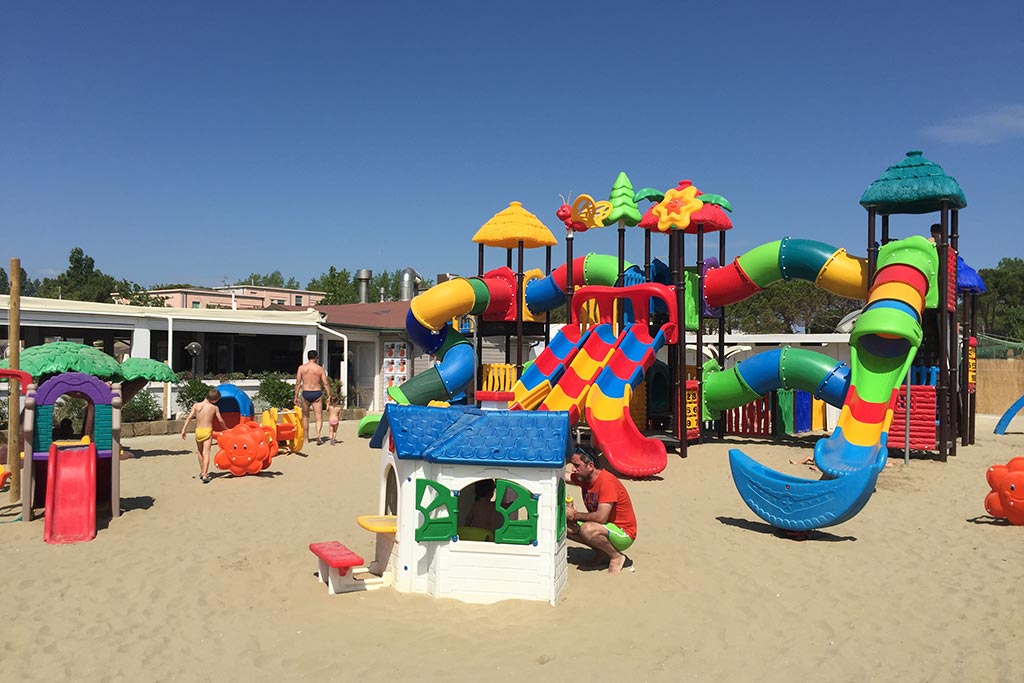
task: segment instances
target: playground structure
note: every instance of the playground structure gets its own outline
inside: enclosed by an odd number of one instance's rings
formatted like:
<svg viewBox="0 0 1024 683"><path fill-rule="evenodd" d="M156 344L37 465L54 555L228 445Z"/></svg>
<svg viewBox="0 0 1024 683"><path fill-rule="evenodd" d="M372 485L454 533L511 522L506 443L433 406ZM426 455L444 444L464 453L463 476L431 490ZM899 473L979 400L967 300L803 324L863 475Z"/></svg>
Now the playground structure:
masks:
<svg viewBox="0 0 1024 683"><path fill-rule="evenodd" d="M219 448L212 458L217 469L229 471L233 476L257 474L268 467L283 445L291 452L300 452L304 442L303 414L298 405L290 410L269 409L263 412L259 423L255 422L252 401L244 391L231 383L221 383L216 389L222 394L217 403L228 429L212 433Z"/></svg>
<svg viewBox="0 0 1024 683"><path fill-rule="evenodd" d="M97 377L77 372L66 372L52 377L37 387L29 386L23 413L24 456L22 475L22 520L31 521L36 502L45 501L44 540L49 543L69 543L90 540L95 537L97 500L108 496L112 518L120 516L120 420L121 398L119 385L109 386ZM91 404L94 416L92 433L84 435L80 441L61 441L53 439L53 411L56 400L65 395L84 398Z"/></svg>
<svg viewBox="0 0 1024 683"><path fill-rule="evenodd" d="M567 412L572 425L585 422L613 468L628 476L650 476L664 469L667 455L663 438L645 436L640 429L659 422L652 415L652 386L669 387L668 424L681 452L712 433L725 434L724 413L778 391L797 391L841 409L832 436L817 443L814 459L827 478L812 482L766 469L736 449L730 455L736 487L752 510L774 526L799 531L841 523L856 514L869 498L890 446L937 451L942 459L955 454L957 437L973 442L973 387L969 371L976 288L958 285L958 210L967 204L957 182L915 151L870 186L860 200L869 215L866 259L818 241L786 238L757 247L725 264L725 234L732 226L724 197L703 194L687 180L665 193L647 189L635 193L625 173L618 176L608 202L579 201L559 207L558 218L567 224L566 264L551 270L551 233L516 202L486 223L473 238L480 245L479 276L446 281L413 299L406 325L412 341L438 357L438 366L389 392L399 404L463 400L475 377L485 380L476 397L486 407ZM850 332L850 366L806 349L782 348L723 369L726 308L780 281L801 278L840 296L867 301ZM572 256L574 231L615 224L619 226L619 256ZM890 215L938 211L940 231L934 244L917 235L896 241L890 233ZM704 320L718 320L717 359L687 366L687 346L704 351ZM633 266L624 259L625 226L646 227L644 266ZM505 337L506 368L495 371L480 365L482 337ZM541 321L546 312L568 304L570 322L552 339ZM650 238L659 231L669 234L669 264L651 259ZM523 269L524 248L546 246L546 271ZM526 336L545 339L545 348L532 365L523 366L523 344ZM506 265L485 271L484 246L506 249ZM719 231L719 258L704 258L704 233ZM696 265L685 266L685 234L697 235ZM960 296L966 302L960 334L956 321ZM636 204L645 198L653 203L642 218ZM875 242L876 217L882 216L881 244ZM469 329L478 349L458 330ZM668 362L655 361L659 350Z"/></svg>
<svg viewBox="0 0 1024 683"><path fill-rule="evenodd" d="M1024 525L1024 457L1014 457L1004 465L993 465L987 470L986 477L991 489L985 498L984 505L987 512L993 517L1006 519L1011 525Z"/></svg>
<svg viewBox="0 0 1024 683"><path fill-rule="evenodd" d="M30 374L24 371L2 368L0 371L0 378L14 378L18 379L21 393L23 395L27 394L29 385L33 382ZM7 469L0 463L0 490L6 485L8 479L11 475L11 471Z"/></svg>

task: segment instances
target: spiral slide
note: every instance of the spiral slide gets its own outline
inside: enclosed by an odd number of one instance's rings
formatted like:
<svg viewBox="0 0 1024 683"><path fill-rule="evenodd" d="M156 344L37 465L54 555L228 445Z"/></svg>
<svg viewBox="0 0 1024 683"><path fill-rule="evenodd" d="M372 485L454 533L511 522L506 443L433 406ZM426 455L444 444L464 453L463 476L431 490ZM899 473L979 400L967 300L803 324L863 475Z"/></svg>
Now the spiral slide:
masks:
<svg viewBox="0 0 1024 683"><path fill-rule="evenodd" d="M467 314L482 316L483 320L516 320L516 277L510 268L503 267L488 272L481 277L454 279L438 284L412 300L405 327L413 343L437 358L436 366L412 378L398 387L388 388L389 395L400 404L426 405L433 400L450 401L473 381L475 355L471 342L450 326L452 318ZM544 278L538 269L525 274L524 319L565 304L565 294L568 278L567 266L563 265ZM614 256L590 254L573 260L573 283L583 285L613 285L618 277L618 259Z"/></svg>
<svg viewBox="0 0 1024 683"><path fill-rule="evenodd" d="M667 453L663 441L644 437L631 419L629 407L633 391L642 382L658 351L666 342L665 333L660 329L652 340L645 322L631 325L623 332L610 358L590 390L586 405L586 420L591 429L595 443L604 453L610 465L619 473L633 477L649 476L662 471L667 465Z"/></svg>
<svg viewBox="0 0 1024 683"><path fill-rule="evenodd" d="M44 541L53 545L92 540L96 534L96 470L97 454L94 442L83 444L68 442L64 444L54 442L49 448L46 497L44 520Z"/></svg>
<svg viewBox="0 0 1024 683"><path fill-rule="evenodd" d="M898 387L909 368L922 339L921 315L938 263L935 247L921 236L888 243L880 249L877 272L867 296L867 305L851 331L851 372L841 414L832 436L815 444L815 463L830 479L815 482L767 469L737 449L730 450L730 464L737 489L753 512L776 527L798 531L835 525L854 517L868 501L887 456L887 434Z"/></svg>

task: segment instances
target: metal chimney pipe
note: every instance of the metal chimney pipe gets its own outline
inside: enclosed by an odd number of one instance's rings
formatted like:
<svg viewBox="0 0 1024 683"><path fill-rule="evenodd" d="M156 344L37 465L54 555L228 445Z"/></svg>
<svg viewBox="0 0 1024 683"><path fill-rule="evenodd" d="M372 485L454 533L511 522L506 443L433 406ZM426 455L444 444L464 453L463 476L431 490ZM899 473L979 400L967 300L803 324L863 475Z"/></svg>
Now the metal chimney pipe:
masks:
<svg viewBox="0 0 1024 683"><path fill-rule="evenodd" d="M359 269L356 274L356 278L358 285L358 291L359 303L369 303L369 285L372 278L372 271L367 269Z"/></svg>
<svg viewBox="0 0 1024 683"><path fill-rule="evenodd" d="M406 268L402 270L400 277L400 301L409 301L416 296L417 290L417 285L423 281L419 273L413 268Z"/></svg>

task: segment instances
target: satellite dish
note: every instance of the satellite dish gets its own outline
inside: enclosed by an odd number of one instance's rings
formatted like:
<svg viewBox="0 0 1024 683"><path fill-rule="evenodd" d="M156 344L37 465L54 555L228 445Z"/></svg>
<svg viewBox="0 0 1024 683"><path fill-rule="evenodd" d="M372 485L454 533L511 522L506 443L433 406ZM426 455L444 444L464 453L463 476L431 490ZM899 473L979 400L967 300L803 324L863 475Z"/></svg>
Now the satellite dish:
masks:
<svg viewBox="0 0 1024 683"><path fill-rule="evenodd" d="M2 355L3 359L9 359L10 357L10 345L8 344L4 344L3 349Z"/></svg>
<svg viewBox="0 0 1024 683"><path fill-rule="evenodd" d="M186 345L185 349L189 354L193 356L197 356L202 350L202 346L197 342L193 341Z"/></svg>

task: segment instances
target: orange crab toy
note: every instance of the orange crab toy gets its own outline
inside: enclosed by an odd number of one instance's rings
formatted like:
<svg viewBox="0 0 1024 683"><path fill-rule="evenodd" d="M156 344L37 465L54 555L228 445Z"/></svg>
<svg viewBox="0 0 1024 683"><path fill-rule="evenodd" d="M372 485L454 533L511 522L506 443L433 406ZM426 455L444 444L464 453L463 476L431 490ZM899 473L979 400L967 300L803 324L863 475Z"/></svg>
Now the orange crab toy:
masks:
<svg viewBox="0 0 1024 683"><path fill-rule="evenodd" d="M220 450L215 454L214 463L220 469L229 471L235 477L258 473L269 466L278 449L275 432L250 421L241 423L216 435Z"/></svg>
<svg viewBox="0 0 1024 683"><path fill-rule="evenodd" d="M1007 519L1012 525L1024 525L1024 457L1014 457L1005 465L994 465L987 470L987 480L992 490L985 498L985 506L987 513L994 517Z"/></svg>

